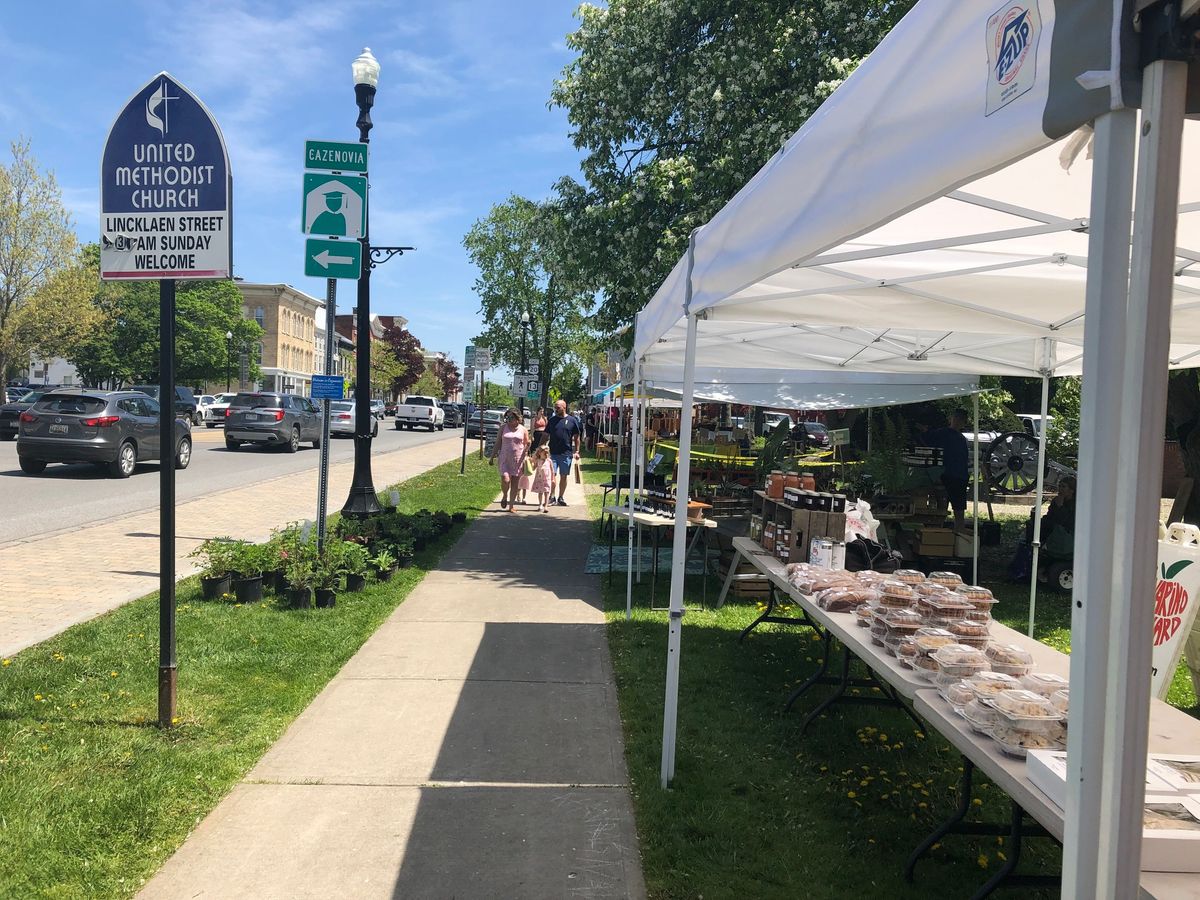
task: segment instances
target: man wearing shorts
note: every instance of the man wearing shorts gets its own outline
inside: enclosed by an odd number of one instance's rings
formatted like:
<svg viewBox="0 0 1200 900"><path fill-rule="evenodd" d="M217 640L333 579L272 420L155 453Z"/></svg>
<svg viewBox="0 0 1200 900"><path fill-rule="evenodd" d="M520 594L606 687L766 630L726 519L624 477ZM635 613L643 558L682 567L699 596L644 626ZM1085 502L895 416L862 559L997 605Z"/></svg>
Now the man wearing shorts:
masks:
<svg viewBox="0 0 1200 900"><path fill-rule="evenodd" d="M566 507L564 496L573 460L578 460L581 434L578 419L567 414L567 403L560 399L555 404L555 415L547 422L546 429L549 439L550 456L553 469L558 475L558 497L554 497L552 492L550 504Z"/></svg>

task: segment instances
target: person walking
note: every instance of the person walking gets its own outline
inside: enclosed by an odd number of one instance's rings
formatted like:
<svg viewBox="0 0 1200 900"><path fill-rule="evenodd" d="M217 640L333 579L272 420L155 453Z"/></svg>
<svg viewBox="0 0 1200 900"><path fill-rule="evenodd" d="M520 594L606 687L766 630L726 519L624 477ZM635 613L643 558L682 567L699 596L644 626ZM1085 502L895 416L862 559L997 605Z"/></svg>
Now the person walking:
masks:
<svg viewBox="0 0 1200 900"><path fill-rule="evenodd" d="M538 495L538 508L540 512L546 512L549 504L554 480L548 445L542 444L533 451L534 474L532 478L532 490Z"/></svg>
<svg viewBox="0 0 1200 900"><path fill-rule="evenodd" d="M551 505L566 506L564 496L573 460L578 460L581 436L581 431L578 419L567 414L567 403L561 399L555 402L555 414L547 423L547 431L549 438L549 450L553 468L558 476L558 497L554 499L552 490Z"/></svg>
<svg viewBox="0 0 1200 900"><path fill-rule="evenodd" d="M488 463L495 465L498 456L501 484L501 507L513 512L517 497L519 483L529 445L529 432L521 422L519 414L515 409L509 408L504 415L504 420Z"/></svg>
<svg viewBox="0 0 1200 900"><path fill-rule="evenodd" d="M943 452L943 468L941 480L954 515L954 531L964 532L968 482L970 477L968 442L963 433L967 426L967 414L965 409L957 408L950 416L949 425L928 431L918 441L918 445L941 448Z"/></svg>
<svg viewBox="0 0 1200 900"><path fill-rule="evenodd" d="M538 408L532 419L532 440L528 449L528 453L531 460L536 450L548 443L548 436L546 432L547 419L544 408ZM529 467L524 467L518 482L519 492L519 502L522 506L527 504L527 494L530 489L532 475L525 472Z"/></svg>

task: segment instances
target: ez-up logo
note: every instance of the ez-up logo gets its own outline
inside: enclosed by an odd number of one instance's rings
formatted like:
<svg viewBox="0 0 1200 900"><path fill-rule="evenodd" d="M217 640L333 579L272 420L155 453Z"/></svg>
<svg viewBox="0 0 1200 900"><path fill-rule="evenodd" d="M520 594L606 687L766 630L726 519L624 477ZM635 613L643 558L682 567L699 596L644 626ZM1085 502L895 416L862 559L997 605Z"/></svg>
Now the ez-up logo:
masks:
<svg viewBox="0 0 1200 900"><path fill-rule="evenodd" d="M1168 641L1176 634L1182 623L1184 614L1189 602L1188 592L1180 582L1174 580L1175 576L1192 564L1193 560L1180 560L1168 566L1164 563L1160 563L1161 579L1157 582L1154 612L1154 646L1160 646Z"/></svg>
<svg viewBox="0 0 1200 900"><path fill-rule="evenodd" d="M1029 49L1032 28L1028 10L1015 5L1007 14L1008 18L1003 24L998 36L999 50L996 66L996 78L1001 85L1007 84L1017 73Z"/></svg>

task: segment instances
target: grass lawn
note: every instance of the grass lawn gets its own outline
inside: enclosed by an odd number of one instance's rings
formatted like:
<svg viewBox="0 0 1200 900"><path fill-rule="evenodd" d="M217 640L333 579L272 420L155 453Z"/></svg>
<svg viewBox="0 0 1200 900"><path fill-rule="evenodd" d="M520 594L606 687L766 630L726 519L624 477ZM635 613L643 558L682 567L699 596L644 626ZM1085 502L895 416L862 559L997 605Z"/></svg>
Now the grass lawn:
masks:
<svg viewBox="0 0 1200 900"><path fill-rule="evenodd" d="M800 734L802 716L829 688L817 687L786 716L781 707L791 689L817 668L819 645L809 629L762 625L741 645L736 636L760 611L756 603L731 598L723 610L688 609L683 628L676 775L671 791L659 789L666 635L666 613L649 611L649 579L635 587L633 620L625 621L625 576L621 572L605 590L608 627L647 886L651 898L808 898L968 896L994 872L1010 850L1003 838L950 836L918 865L916 883L905 884L901 870L910 851L955 809L961 757L937 734L921 735L906 715L886 707L838 705ZM1039 636L1060 647L1069 639L1067 600L1046 590L1039 598ZM1009 625L1024 628L1029 588L1002 585L985 570L982 580L1004 598L996 613ZM1045 839L1025 842L1020 871L1056 873L1062 851ZM1004 794L977 774L978 817L1007 823L1010 806ZM613 467L586 460L585 479L594 484L608 479ZM685 600L699 608L701 577L689 576ZM991 565L1011 554L1012 543L993 552ZM1195 705L1188 683L1177 705ZM710 603L720 589L715 577L708 586ZM658 605L666 604L666 580L659 585ZM1020 524L1010 523L1004 532L1013 541ZM600 494L588 497L595 515L599 513ZM1021 897L1044 896L1024 888Z"/></svg>
<svg viewBox="0 0 1200 900"><path fill-rule="evenodd" d="M369 585L363 593L340 595L334 610L293 611L278 608L274 600L248 605L202 602L196 578L178 587L179 725L168 732L156 727L157 665L157 593L146 597L2 661L0 669L0 897L126 897L137 891L195 826L249 770L466 528L459 525L388 582ZM471 519L496 496L495 470L470 455L465 478L458 478L458 459L401 484L401 511L434 510L465 511Z"/></svg>

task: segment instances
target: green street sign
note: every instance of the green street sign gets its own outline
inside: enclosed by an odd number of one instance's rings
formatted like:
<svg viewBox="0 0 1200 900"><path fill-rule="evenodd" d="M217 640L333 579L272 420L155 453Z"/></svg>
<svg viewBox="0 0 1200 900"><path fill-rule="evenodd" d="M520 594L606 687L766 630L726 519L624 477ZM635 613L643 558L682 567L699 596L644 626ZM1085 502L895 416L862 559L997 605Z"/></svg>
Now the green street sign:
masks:
<svg viewBox="0 0 1200 900"><path fill-rule="evenodd" d="M313 235L354 238L361 237L365 229L366 213L367 179L362 176L348 176L305 173L303 180L302 221L302 233Z"/></svg>
<svg viewBox="0 0 1200 900"><path fill-rule="evenodd" d="M305 263L305 275L312 277L358 280L361 272L361 245L358 241L341 240L311 239L306 240Z"/></svg>
<svg viewBox="0 0 1200 900"><path fill-rule="evenodd" d="M368 148L367 144L306 140L305 145L305 163L304 168L328 171L349 172L367 172Z"/></svg>
<svg viewBox="0 0 1200 900"><path fill-rule="evenodd" d="M526 396L526 401L537 402L540 398L540 394L538 391L534 391L530 390L532 391L527 391Z"/></svg>

